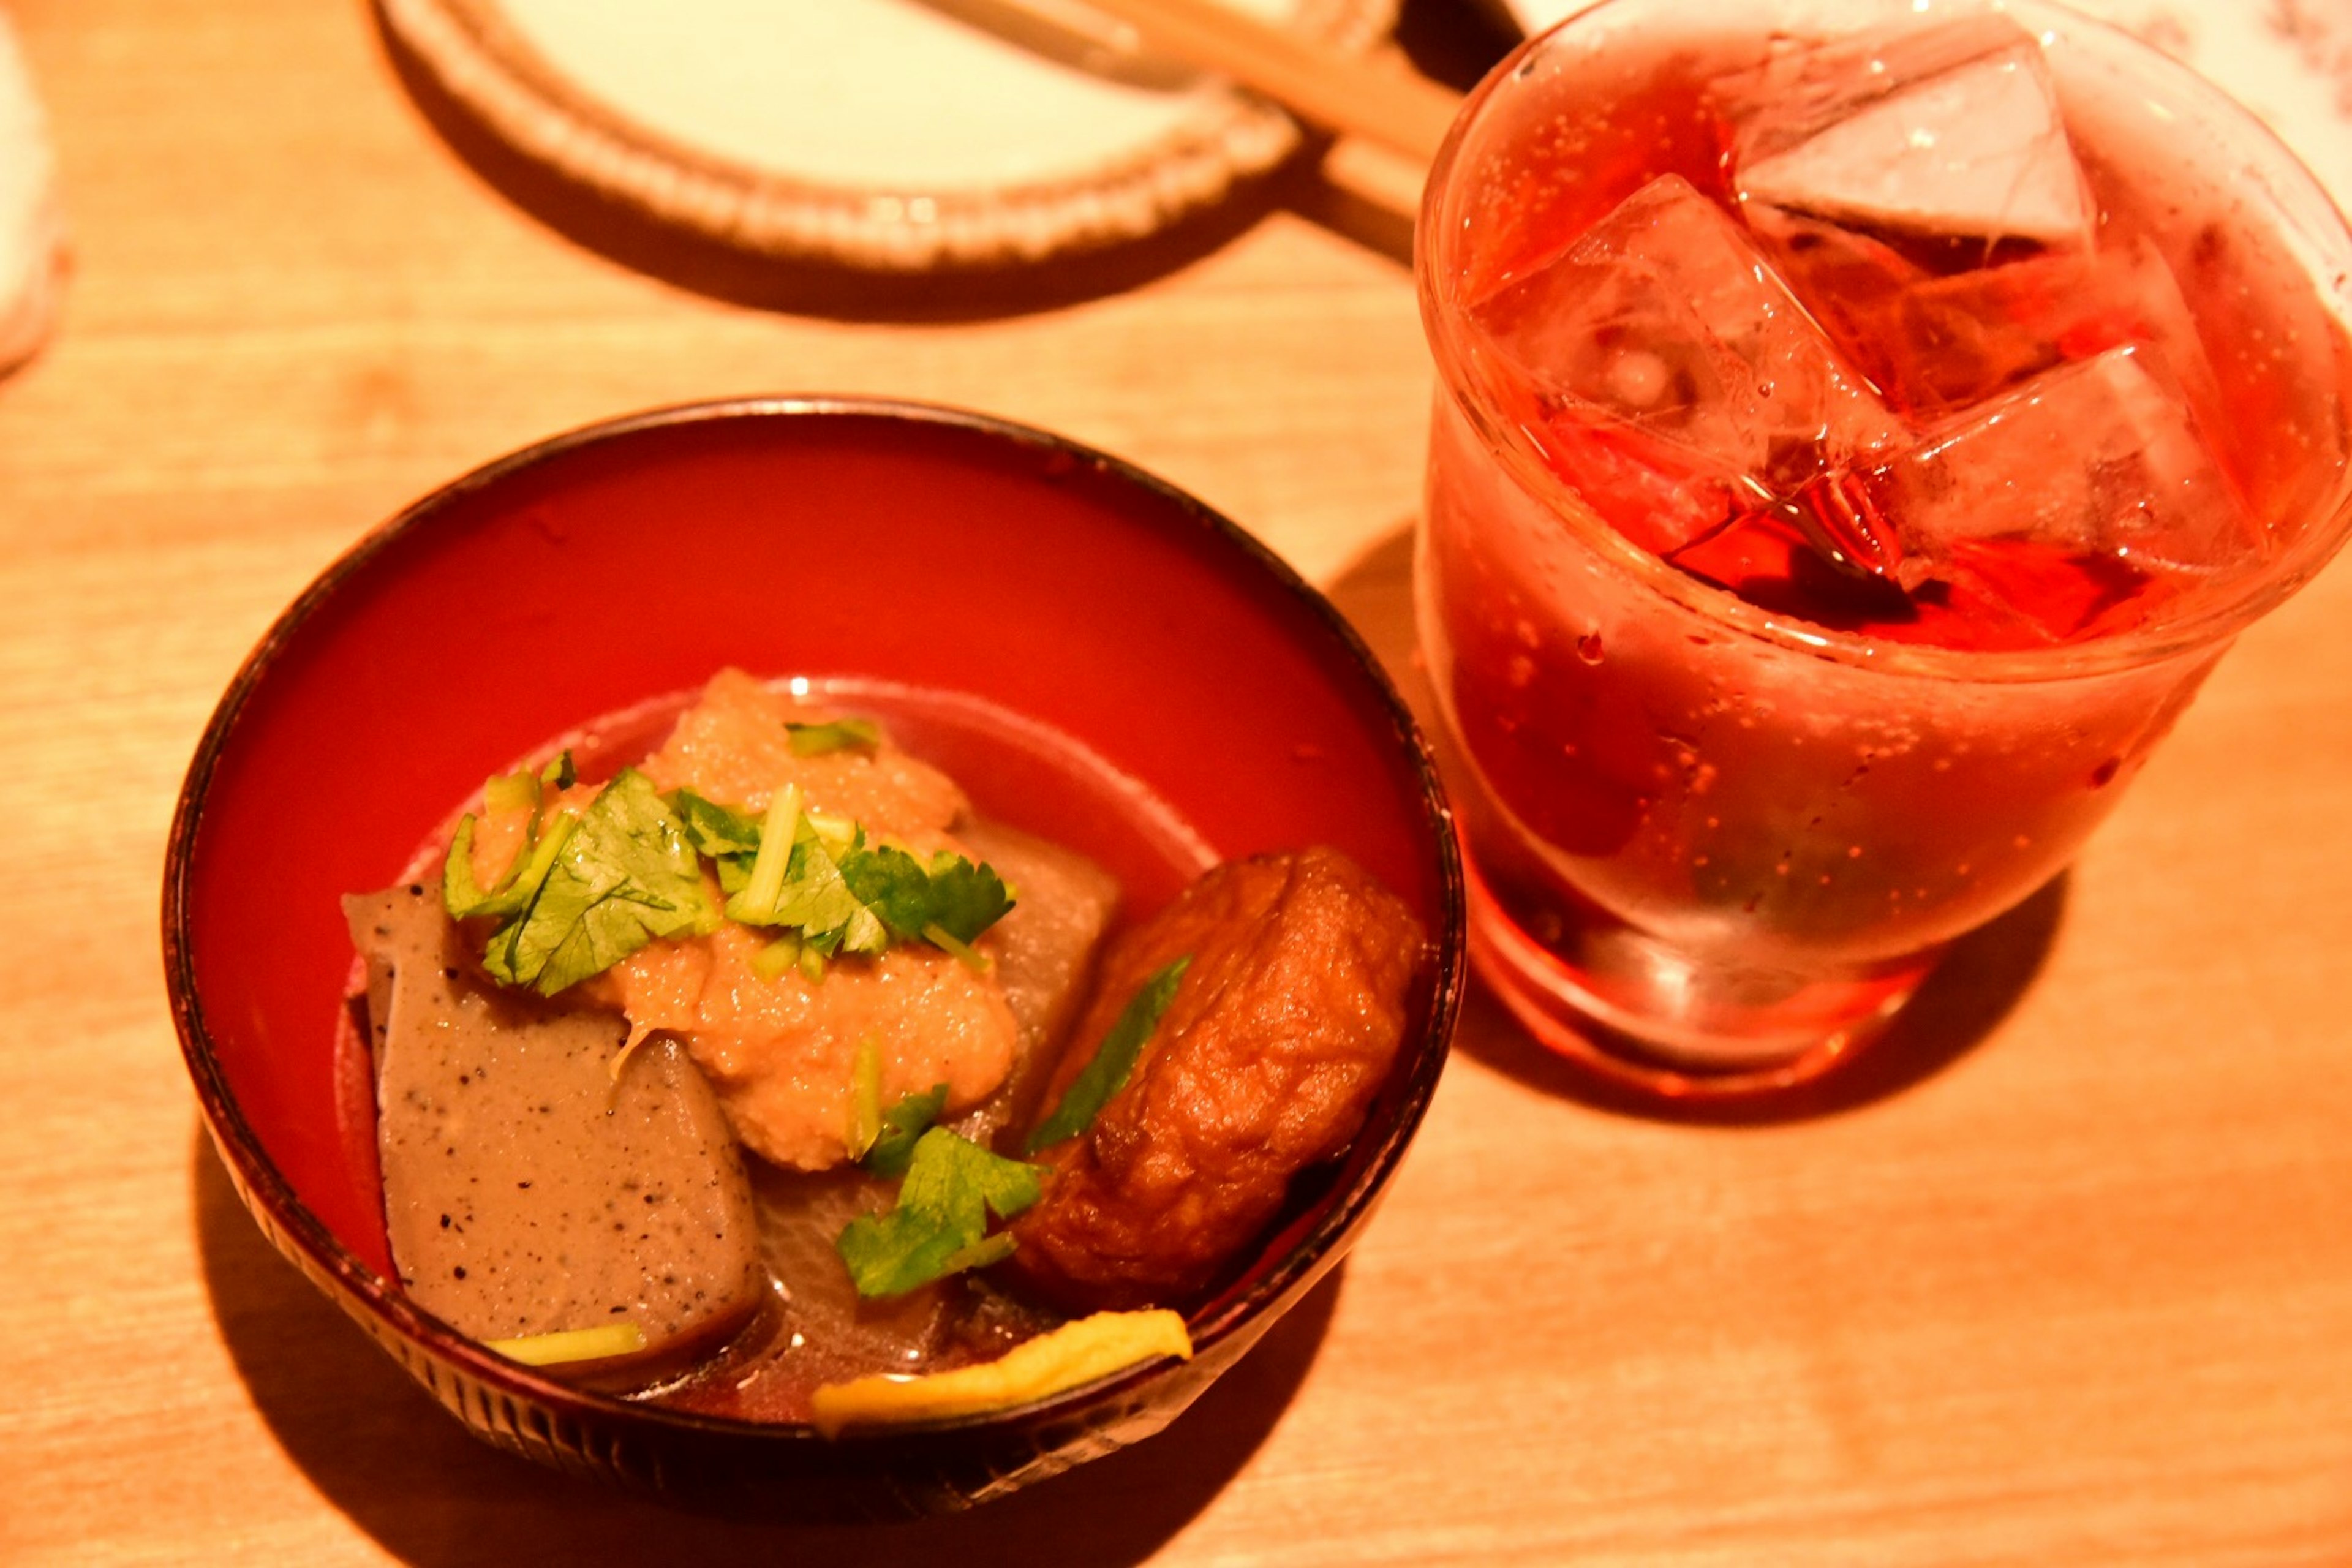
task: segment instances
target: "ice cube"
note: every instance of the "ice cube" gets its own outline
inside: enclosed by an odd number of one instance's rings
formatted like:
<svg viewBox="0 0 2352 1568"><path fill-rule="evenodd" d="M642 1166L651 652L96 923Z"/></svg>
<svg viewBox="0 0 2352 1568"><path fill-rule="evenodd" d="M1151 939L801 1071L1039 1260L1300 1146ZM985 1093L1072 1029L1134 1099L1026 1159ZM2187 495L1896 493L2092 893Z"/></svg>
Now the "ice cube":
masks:
<svg viewBox="0 0 2352 1568"><path fill-rule="evenodd" d="M2179 391L2139 346L2128 344L2045 373L2004 396L1966 411L1927 433L1915 447L1873 471L1866 483L1870 500L1893 526L1903 552L1895 574L1912 591L1980 552L1973 547L1989 541L2022 541L2076 558L2108 558L2145 574L2192 579L2212 576L2258 554L2261 537L2205 446Z"/></svg>
<svg viewBox="0 0 2352 1568"><path fill-rule="evenodd" d="M2179 285L2161 256L2147 241L2095 251L2046 252L1997 265L1940 274L1877 238L1811 218L1764 209L1755 212L1758 234L1790 286L1864 374L1906 414L1931 423L2068 361L2134 342L2152 348L2209 430L2223 428L2219 387Z"/></svg>
<svg viewBox="0 0 2352 1568"><path fill-rule="evenodd" d="M2082 248L2090 243L2095 209L2067 140L2052 81L2033 36L2000 16L1981 13L1948 23L1823 43L1790 42L1759 67L1726 78L1715 96L1730 131L1734 186L1744 205L1774 207L1872 231L1966 237L1988 252L2002 239L2021 239L2049 248Z"/></svg>
<svg viewBox="0 0 2352 1568"><path fill-rule="evenodd" d="M1557 259L1478 305L1476 321L1533 402L1534 434L1555 468L1629 538L1663 555L1717 526L1742 504L1794 488L1817 473L1892 445L1897 426L1733 220L1679 175L1666 175L1641 188Z"/></svg>

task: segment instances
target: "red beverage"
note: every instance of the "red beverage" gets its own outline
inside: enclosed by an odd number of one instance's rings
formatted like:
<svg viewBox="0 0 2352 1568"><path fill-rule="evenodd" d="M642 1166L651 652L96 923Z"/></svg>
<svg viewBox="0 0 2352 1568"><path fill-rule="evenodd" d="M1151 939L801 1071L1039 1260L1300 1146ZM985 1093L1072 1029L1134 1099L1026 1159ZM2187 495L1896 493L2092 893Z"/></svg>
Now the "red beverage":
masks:
<svg viewBox="0 0 2352 1568"><path fill-rule="evenodd" d="M1832 1061L1898 1006L1948 942L2022 900L2066 863L2237 632L2324 564L2347 529L2346 298L2352 239L2294 162L2215 92L2122 37L2059 12L1843 7L1842 30L1792 5L1734 35L1694 0L1614 0L1521 50L1474 97L1432 182L1420 256L1425 316L1443 374L1417 569L1420 621L1482 892L1475 928L1484 972L1540 1037L1675 1088L1788 1080Z"/></svg>

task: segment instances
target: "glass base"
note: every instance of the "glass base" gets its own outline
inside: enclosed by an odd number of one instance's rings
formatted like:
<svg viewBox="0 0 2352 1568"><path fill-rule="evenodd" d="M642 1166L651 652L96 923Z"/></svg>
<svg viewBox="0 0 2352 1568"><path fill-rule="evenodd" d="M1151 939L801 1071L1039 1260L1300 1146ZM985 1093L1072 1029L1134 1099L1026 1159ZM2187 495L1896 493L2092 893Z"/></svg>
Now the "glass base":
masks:
<svg viewBox="0 0 2352 1568"><path fill-rule="evenodd" d="M1545 1046L1620 1084L1680 1100L1771 1093L1812 1079L1848 1058L1885 1028L1941 956L1941 948L1895 962L1819 973L1743 965L1695 957L1595 910L1575 910L1558 922L1560 935L1541 940L1517 922L1472 862L1466 865L1473 963L1514 1016Z"/></svg>

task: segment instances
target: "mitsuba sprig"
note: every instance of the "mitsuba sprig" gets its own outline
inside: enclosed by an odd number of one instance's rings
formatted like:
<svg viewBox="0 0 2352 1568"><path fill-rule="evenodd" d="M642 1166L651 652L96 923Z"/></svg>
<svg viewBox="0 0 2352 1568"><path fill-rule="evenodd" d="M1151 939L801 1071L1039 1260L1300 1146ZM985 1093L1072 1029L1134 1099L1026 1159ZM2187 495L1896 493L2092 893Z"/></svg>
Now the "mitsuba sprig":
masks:
<svg viewBox="0 0 2352 1568"><path fill-rule="evenodd" d="M530 810L522 845L508 872L488 890L478 886L471 863L478 818L463 816L443 863L442 899L453 920L498 919L484 949L483 968L496 982L551 996L614 965L656 939L711 932L728 920L776 933L758 964L771 979L793 966L814 982L838 954L877 955L895 943L926 942L978 968L987 963L970 944L1011 910L1013 899L992 868L942 849L925 860L892 843L873 841L856 821L804 810L797 786L780 787L763 816L755 817L683 789L664 795L635 769L623 769L580 811L551 806L553 795L575 782L569 752L538 774L520 773L490 781L484 796L492 808ZM709 860L724 903L711 898L700 864Z"/></svg>

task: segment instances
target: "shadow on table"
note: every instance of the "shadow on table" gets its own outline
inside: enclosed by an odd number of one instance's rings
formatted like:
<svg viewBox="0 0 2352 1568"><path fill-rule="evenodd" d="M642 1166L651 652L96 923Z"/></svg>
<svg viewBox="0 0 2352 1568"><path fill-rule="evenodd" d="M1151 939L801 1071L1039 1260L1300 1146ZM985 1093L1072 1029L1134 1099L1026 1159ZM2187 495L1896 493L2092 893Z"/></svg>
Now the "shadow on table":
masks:
<svg viewBox="0 0 2352 1568"><path fill-rule="evenodd" d="M1062 254L1034 265L952 268L900 274L750 251L662 221L565 175L509 145L444 88L373 10L379 45L409 98L439 137L498 194L572 243L674 286L739 305L854 321L931 322L979 320L1042 311L1133 289L1183 268L1220 248L1277 210L1290 210L1409 267L1412 248L1411 217L1326 182L1318 172L1324 143L1312 139L1284 164L1157 232L1126 242ZM1468 0L1406 0L1398 25L1397 40L1420 71L1459 88L1468 88L1517 40Z"/></svg>
<svg viewBox="0 0 2352 1568"><path fill-rule="evenodd" d="M581 1568L664 1561L853 1563L876 1568L1141 1563L1209 1504L1269 1435L1312 1363L1335 1308L1343 1263L1163 1435L970 1513L896 1525L804 1528L702 1519L545 1470L476 1441L270 1247L242 1207L206 1137L198 1131L192 1164L200 1249L211 1306L229 1352L271 1434L324 1498L396 1558L424 1568L559 1562Z"/></svg>
<svg viewBox="0 0 2352 1568"><path fill-rule="evenodd" d="M1625 1114L1718 1125L1759 1124L1806 1120L1846 1111L1903 1091L1941 1070L1982 1040L2006 1016L2039 973L2062 920L2069 879L2063 874L2017 908L1959 941L1884 1034L1845 1063L1806 1086L1716 1103L1671 1102L1617 1084L1544 1047L1516 1023L1484 984L1474 980L1454 1042L1454 1048L1535 1089ZM1409 521L1381 536L1326 587L1327 594L1363 637L1425 729L1434 721L1434 706L1417 656L1412 599L1412 527Z"/></svg>

